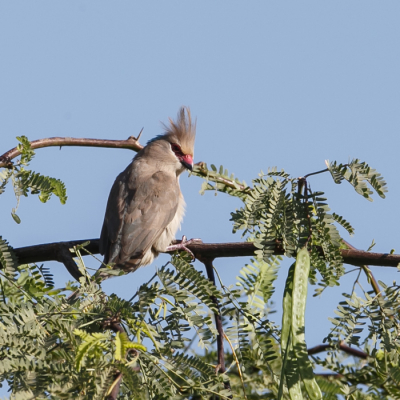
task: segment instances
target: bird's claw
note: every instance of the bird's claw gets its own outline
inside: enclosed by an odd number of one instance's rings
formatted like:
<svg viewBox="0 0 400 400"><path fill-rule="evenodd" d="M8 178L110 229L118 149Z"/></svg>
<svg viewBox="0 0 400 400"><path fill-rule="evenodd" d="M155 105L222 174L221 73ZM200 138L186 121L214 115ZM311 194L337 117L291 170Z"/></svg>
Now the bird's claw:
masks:
<svg viewBox="0 0 400 400"><path fill-rule="evenodd" d="M186 246L190 244L197 243L202 243L202 239L193 239L187 240L186 236L183 236L181 241L178 243L168 246L166 250L167 251L183 250L187 252L191 257L193 262L196 259L192 251L188 248Z"/></svg>

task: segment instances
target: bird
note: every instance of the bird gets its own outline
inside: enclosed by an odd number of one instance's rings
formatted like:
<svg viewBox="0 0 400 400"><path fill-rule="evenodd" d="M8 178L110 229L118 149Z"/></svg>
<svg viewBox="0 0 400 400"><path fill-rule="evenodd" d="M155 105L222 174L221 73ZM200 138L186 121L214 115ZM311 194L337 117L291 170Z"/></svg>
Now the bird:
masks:
<svg viewBox="0 0 400 400"><path fill-rule="evenodd" d="M140 267L150 264L159 254L167 250L184 249L190 252L185 245L191 243L193 239L188 241L184 235L180 244L171 245L177 231L180 227L185 211L185 203L179 184L179 177L184 170L193 170L194 145L196 133L196 122L192 121L189 107L181 107L175 121L169 118L169 125L162 124L165 130L164 134L157 136L149 141L143 149L139 151L125 170L118 175L112 187L109 195L99 243L100 254L104 255L103 264L108 265L125 273L132 272Z"/></svg>

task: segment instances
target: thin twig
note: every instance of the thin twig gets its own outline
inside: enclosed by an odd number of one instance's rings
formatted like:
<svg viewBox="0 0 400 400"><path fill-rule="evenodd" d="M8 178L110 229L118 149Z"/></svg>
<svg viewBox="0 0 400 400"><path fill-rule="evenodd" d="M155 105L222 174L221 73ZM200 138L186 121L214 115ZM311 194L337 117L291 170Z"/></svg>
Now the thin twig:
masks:
<svg viewBox="0 0 400 400"><path fill-rule="evenodd" d="M355 291L356 285L358 282L359 284L359 279L361 275L361 268L360 268L356 279L355 280L352 287L351 296L352 297Z"/></svg>
<svg viewBox="0 0 400 400"><path fill-rule="evenodd" d="M307 177L311 176L327 172L330 170L327 167L326 169L318 171L304 175L303 179L304 178L309 178Z"/></svg>
<svg viewBox="0 0 400 400"><path fill-rule="evenodd" d="M247 399L244 382L243 377L240 366L240 364L233 346L230 340L226 334L224 332L224 337L227 341L231 348L233 357L237 366L238 372L242 385L244 398L247 400Z"/></svg>
<svg viewBox="0 0 400 400"><path fill-rule="evenodd" d="M371 271L368 265L361 265L361 267L365 273L373 288L376 294L377 295L381 298L382 298L382 294L379 285ZM357 250L355 247L346 241L342 239L346 246L352 250Z"/></svg>
<svg viewBox="0 0 400 400"><path fill-rule="evenodd" d="M243 192L244 194L248 194L253 190L248 186L246 186L237 182L233 179L225 178L219 176L217 177L213 177L212 180L216 182L217 183L223 183L224 185L233 189L239 190ZM205 162L199 162L195 164L195 167L192 173L194 175L196 175L205 178L210 178L211 181L211 179L209 176L209 172L213 172L214 171L209 171L205 166Z"/></svg>
<svg viewBox="0 0 400 400"><path fill-rule="evenodd" d="M307 238L306 245L306 247L311 240L312 238L312 229L311 218L308 201L308 196L309 192L310 194L312 193L307 181L306 178L302 178L305 180L304 195L305 199L305 203L307 211L308 231L309 234Z"/></svg>
<svg viewBox="0 0 400 400"><path fill-rule="evenodd" d="M128 300L128 303L132 302L137 295L138 295L139 291L138 289L135 294ZM152 277L145 285L148 286L151 282L157 275L157 271ZM168 264L169 263L165 264L168 265Z"/></svg>

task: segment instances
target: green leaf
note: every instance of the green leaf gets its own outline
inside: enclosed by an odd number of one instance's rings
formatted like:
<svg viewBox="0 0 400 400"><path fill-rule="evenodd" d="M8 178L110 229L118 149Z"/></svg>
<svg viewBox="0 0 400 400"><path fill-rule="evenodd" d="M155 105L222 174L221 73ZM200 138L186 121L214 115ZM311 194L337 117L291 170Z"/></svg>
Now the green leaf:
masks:
<svg viewBox="0 0 400 400"><path fill-rule="evenodd" d="M124 332L117 332L115 339L115 344L116 348L115 349L114 358L118 361L126 360L125 359L126 353L128 349L134 349L144 351L146 351L146 347L138 343L134 343L130 341L126 333Z"/></svg>
<svg viewBox="0 0 400 400"><path fill-rule="evenodd" d="M20 224L21 223L21 219L20 218L16 213L13 212L11 213L12 217L17 224Z"/></svg>

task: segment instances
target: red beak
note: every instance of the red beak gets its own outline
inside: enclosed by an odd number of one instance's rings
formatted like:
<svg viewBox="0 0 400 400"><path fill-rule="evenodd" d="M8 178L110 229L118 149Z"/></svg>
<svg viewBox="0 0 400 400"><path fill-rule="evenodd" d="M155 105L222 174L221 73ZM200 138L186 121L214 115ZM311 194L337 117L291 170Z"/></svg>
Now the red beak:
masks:
<svg viewBox="0 0 400 400"><path fill-rule="evenodd" d="M179 159L182 165L186 168L191 171L193 170L193 159L191 155L185 155L180 157L179 158Z"/></svg>

